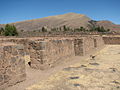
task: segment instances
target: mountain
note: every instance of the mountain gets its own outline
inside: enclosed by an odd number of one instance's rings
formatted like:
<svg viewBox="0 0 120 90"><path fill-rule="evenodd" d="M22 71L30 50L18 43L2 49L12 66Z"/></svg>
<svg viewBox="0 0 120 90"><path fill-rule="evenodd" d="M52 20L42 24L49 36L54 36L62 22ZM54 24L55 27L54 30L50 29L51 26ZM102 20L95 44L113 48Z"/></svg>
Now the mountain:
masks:
<svg viewBox="0 0 120 90"><path fill-rule="evenodd" d="M107 29L109 29L115 31L120 32L120 25L117 25L109 21L106 21L102 20L104 21L99 21L98 20L97 25L102 26Z"/></svg>
<svg viewBox="0 0 120 90"><path fill-rule="evenodd" d="M73 28L82 27L80 26L87 28L88 25L91 20L90 18L82 14L71 13L67 13L67 14L52 16L47 17L43 18L36 19L23 21L19 22L12 23L10 24L14 24L17 28L19 30L31 31L35 30L39 30L43 27L46 27L48 30L52 28L61 27L64 25L68 26L69 27ZM97 21L96 24L102 26L103 26L107 29L115 30L116 31L120 31L120 25L113 24L112 22L108 21ZM0 26L4 26L5 25L0 25Z"/></svg>

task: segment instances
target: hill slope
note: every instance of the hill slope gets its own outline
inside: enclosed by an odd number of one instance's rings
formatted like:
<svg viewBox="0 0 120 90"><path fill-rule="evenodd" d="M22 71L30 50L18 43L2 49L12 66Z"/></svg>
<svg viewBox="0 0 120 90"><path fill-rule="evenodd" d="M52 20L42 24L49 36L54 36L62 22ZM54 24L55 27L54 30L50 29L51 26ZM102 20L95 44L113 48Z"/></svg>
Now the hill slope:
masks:
<svg viewBox="0 0 120 90"><path fill-rule="evenodd" d="M68 13L68 14L53 16L51 16L43 18L38 19L30 20L20 22L12 23L20 30L38 30L45 26L48 28L59 27L64 26L62 25L66 25L72 27L76 27L85 26L85 28L87 24L90 19L91 18L89 18L84 15L77 14L73 13Z"/></svg>
<svg viewBox="0 0 120 90"><path fill-rule="evenodd" d="M48 29L56 27L60 27L64 25L74 28L83 26L84 27L86 28L87 27L89 23L88 21L92 20L90 18L86 16L81 14L71 13L67 13L67 14L52 16L47 17L38 19L29 20L13 23L10 24L14 24L17 28L19 30L23 30L28 31L29 29L29 31L33 30L31 31L35 30L39 30L43 27L47 27ZM113 24L112 22L108 21L97 21L97 25L103 26L107 29L115 30L116 31L120 31L120 25ZM0 25L0 26L4 26L5 25Z"/></svg>
<svg viewBox="0 0 120 90"><path fill-rule="evenodd" d="M107 29L109 29L115 31L120 32L120 25L117 25L109 21L99 21L96 23L100 26L102 26L106 28Z"/></svg>

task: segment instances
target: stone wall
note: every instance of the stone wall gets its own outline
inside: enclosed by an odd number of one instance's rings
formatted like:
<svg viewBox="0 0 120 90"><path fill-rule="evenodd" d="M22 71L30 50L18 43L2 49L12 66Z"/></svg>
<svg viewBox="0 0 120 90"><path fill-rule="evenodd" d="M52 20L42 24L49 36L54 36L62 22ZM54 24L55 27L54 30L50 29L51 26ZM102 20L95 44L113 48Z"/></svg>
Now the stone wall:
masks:
<svg viewBox="0 0 120 90"><path fill-rule="evenodd" d="M84 55L91 53L93 51L97 50L97 48L100 48L104 46L104 42L102 38L103 37L97 36L87 36L89 37L84 37L83 40L83 50L84 48L83 52L84 50Z"/></svg>
<svg viewBox="0 0 120 90"><path fill-rule="evenodd" d="M0 43L8 42L17 43L15 44L20 44L24 45L24 50L26 55L29 55L29 44L28 46L29 39L25 38L0 38Z"/></svg>
<svg viewBox="0 0 120 90"><path fill-rule="evenodd" d="M57 63L61 62L64 58L67 58L73 56L83 56L87 54L89 54L93 51L98 49L97 48L103 47L104 45L104 41L103 43L102 37L98 36L88 36L84 37L80 37L58 38L59 37L51 38L43 38L39 39L41 38L34 40L36 39L32 39L30 43L29 42L30 48L30 53L31 63L31 67L38 69L45 69L51 67L52 67Z"/></svg>
<svg viewBox="0 0 120 90"><path fill-rule="evenodd" d="M42 38L40 41L40 39L32 41L31 41L29 45L31 46L30 50L31 66L32 67L38 69L43 69L47 68L52 67L56 64L55 63L61 62L63 58L67 58L71 56L74 56L74 43L73 39L67 38L61 38L63 39L57 38L53 38L49 39L46 39L42 40Z"/></svg>
<svg viewBox="0 0 120 90"><path fill-rule="evenodd" d="M109 45L110 44L115 45L120 44L120 36L105 36L103 37L104 43Z"/></svg>
<svg viewBox="0 0 120 90"><path fill-rule="evenodd" d="M30 55L31 67L33 68L40 69L44 69L55 66L55 64L56 64L60 62L65 58L68 58L72 56L83 56L90 53L97 48L104 46L104 44L103 40L101 36L78 36L74 37L42 37L26 38L8 38L0 39L1 42L13 42L19 44L23 44L25 48L25 54L28 55L26 54Z"/></svg>
<svg viewBox="0 0 120 90"><path fill-rule="evenodd" d="M84 48L83 44L84 46L83 41L84 43L83 38L77 38L75 39L74 40L74 48L75 56L83 56L84 54L84 49L83 46Z"/></svg>
<svg viewBox="0 0 120 90"><path fill-rule="evenodd" d="M24 49L23 45L19 45L11 43L2 43L4 44L0 44L0 90L1 90L9 86L11 86L15 84L25 80L26 76L25 65L25 61L23 57L24 55Z"/></svg>
<svg viewBox="0 0 120 90"><path fill-rule="evenodd" d="M93 51L98 49L96 48L100 48L104 46L104 42L102 38L103 37L97 36L86 36L84 37L79 37L75 38L74 43L75 55L78 56L83 56L91 53Z"/></svg>

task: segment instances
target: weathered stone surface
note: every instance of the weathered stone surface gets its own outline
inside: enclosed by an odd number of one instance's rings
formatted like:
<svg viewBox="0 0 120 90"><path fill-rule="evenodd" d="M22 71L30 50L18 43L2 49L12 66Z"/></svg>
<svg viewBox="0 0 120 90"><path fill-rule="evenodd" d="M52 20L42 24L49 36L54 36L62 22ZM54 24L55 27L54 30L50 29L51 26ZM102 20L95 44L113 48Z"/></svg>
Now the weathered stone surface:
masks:
<svg viewBox="0 0 120 90"><path fill-rule="evenodd" d="M21 81L25 80L25 77L27 77L23 74L27 73L25 71L25 61L23 57L25 56L23 55L19 54L21 53L16 53L20 51L18 50L23 50L23 46L21 46L17 44L9 43L5 43L5 44L3 43L0 47L2 51L2 49L5 50L1 52L0 50L0 58L1 56L0 61L0 90L1 90L1 88L3 89L9 86L16 84L17 82L21 82ZM20 74L23 76L18 75Z"/></svg>
<svg viewBox="0 0 120 90"><path fill-rule="evenodd" d="M87 36L85 37L75 37L69 38L71 37L67 38L68 37L64 38L50 38L38 39L40 38L35 39L31 39L31 41L29 41L30 52L31 64L33 64L32 67L38 68L43 67L41 68L46 67L51 67L55 66L55 63L59 62L59 60L73 56L82 56L88 54L92 51L103 46L104 46L104 41L103 43L102 37L98 36Z"/></svg>
<svg viewBox="0 0 120 90"><path fill-rule="evenodd" d="M2 82L4 80L3 75L0 75L0 82Z"/></svg>
<svg viewBox="0 0 120 90"><path fill-rule="evenodd" d="M61 39L44 39L44 41L40 41L39 39L35 41L31 41L31 43L29 44L31 48L30 50L30 54L32 67L36 68L40 68L43 69L43 67L53 67L51 66L55 64L54 63L58 62L59 60L65 57L68 57L74 55L74 44L73 39L65 38Z"/></svg>
<svg viewBox="0 0 120 90"><path fill-rule="evenodd" d="M75 39L74 41L74 45L75 55L78 56L83 56L84 52L83 49L84 51L83 46L83 39Z"/></svg>
<svg viewBox="0 0 120 90"><path fill-rule="evenodd" d="M117 45L117 44L120 45L120 37L118 36L103 36L104 43L106 44Z"/></svg>

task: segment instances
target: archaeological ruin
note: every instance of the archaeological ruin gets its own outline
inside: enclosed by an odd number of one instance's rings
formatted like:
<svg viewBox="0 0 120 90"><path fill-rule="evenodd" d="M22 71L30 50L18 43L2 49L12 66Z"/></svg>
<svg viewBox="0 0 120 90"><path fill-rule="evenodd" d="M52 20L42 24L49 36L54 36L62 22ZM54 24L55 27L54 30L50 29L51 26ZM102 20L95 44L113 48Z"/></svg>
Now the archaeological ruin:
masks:
<svg viewBox="0 0 120 90"><path fill-rule="evenodd" d="M57 64L63 60L67 58L69 58L73 56L84 56L91 53L91 52L96 50L101 49L106 45L104 44L120 44L120 37L118 36L106 36L92 35L89 35L85 36L68 36L64 37L60 36L56 37L43 37L17 38L5 38L1 37L0 40L1 45L0 46L0 86L0 90L4 89L5 88L16 84L25 80L26 78L26 74L25 61L24 57L27 55L30 55L31 68L39 70L43 70L48 69L55 66Z"/></svg>

